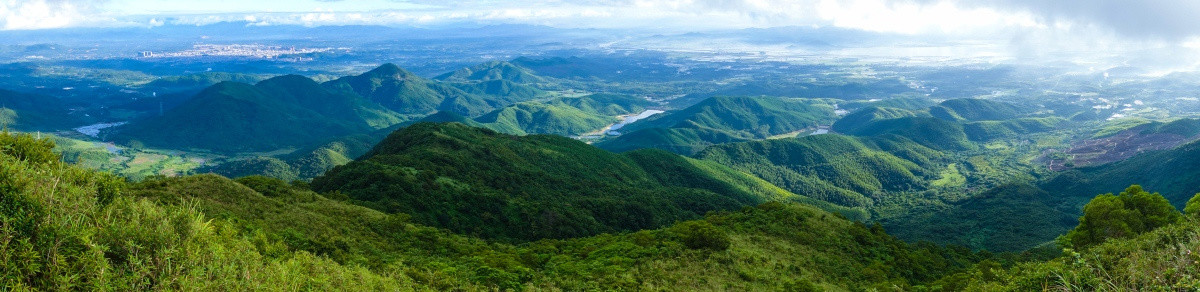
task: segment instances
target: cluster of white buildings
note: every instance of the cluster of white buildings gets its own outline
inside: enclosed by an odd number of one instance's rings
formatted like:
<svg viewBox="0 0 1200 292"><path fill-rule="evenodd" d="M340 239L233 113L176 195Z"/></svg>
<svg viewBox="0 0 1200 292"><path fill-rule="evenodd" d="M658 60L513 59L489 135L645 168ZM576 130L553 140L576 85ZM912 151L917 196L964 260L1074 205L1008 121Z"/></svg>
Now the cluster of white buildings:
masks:
<svg viewBox="0 0 1200 292"><path fill-rule="evenodd" d="M192 49L175 52L160 52L144 51L140 54L142 58L175 58L198 57L244 57L270 59L275 59L284 56L305 54L323 52L331 50L331 48L302 48L260 45L256 44L235 44L225 45L203 44L196 44Z"/></svg>

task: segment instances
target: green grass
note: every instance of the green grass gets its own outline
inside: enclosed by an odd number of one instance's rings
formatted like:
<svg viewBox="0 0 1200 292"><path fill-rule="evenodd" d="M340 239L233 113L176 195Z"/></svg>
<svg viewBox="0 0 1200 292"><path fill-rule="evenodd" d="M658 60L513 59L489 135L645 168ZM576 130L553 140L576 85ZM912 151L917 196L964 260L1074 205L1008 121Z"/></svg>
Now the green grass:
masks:
<svg viewBox="0 0 1200 292"><path fill-rule="evenodd" d="M966 179L958 170L957 164L951 163L940 173L940 178L930 182L930 185L934 187L944 188L949 187L958 187L966 184Z"/></svg>

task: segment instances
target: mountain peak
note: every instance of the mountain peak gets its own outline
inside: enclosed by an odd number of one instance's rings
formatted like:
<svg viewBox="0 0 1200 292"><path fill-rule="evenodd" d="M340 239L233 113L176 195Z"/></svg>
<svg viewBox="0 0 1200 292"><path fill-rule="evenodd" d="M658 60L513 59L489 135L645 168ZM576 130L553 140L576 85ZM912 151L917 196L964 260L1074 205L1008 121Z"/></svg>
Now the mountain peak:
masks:
<svg viewBox="0 0 1200 292"><path fill-rule="evenodd" d="M363 74L367 76L396 76L395 79L405 79L414 74L402 68L395 64L391 63L385 63L374 69Z"/></svg>

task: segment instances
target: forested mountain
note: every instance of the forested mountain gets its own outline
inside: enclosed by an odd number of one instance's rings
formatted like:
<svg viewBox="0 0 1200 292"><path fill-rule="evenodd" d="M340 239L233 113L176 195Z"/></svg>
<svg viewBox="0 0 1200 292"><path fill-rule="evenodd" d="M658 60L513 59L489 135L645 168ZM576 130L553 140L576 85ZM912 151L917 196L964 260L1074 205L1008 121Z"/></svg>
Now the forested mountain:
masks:
<svg viewBox="0 0 1200 292"><path fill-rule="evenodd" d="M648 148L661 149L684 155L691 155L715 144L746 141L750 140L728 132L710 129L674 128L650 128L622 134L614 138L596 143L597 147L616 152L622 152L639 149Z"/></svg>
<svg viewBox="0 0 1200 292"><path fill-rule="evenodd" d="M854 133L867 126L877 121L907 117L918 116L918 113L908 110L896 108L870 106L865 108L852 112L842 117L832 124L832 130L843 133Z"/></svg>
<svg viewBox="0 0 1200 292"><path fill-rule="evenodd" d="M930 117L902 117L900 118L875 120L852 129L848 134L859 136L884 137L902 137L926 147L938 150L953 151L972 149L978 147L969 140L962 124Z"/></svg>
<svg viewBox="0 0 1200 292"><path fill-rule="evenodd" d="M283 148L302 147L334 137L367 132L393 125L403 120L398 114L357 96L327 91L319 84L303 76L289 75L265 80L255 85L232 82L223 82L208 88L182 104L162 114L136 120L118 129L112 138L123 143L138 141L148 146L179 149L202 149L221 152L271 151Z"/></svg>
<svg viewBox="0 0 1200 292"><path fill-rule="evenodd" d="M718 194L713 183L689 184L676 180L660 180L659 176L672 174L650 174L637 160L640 156L614 154L566 137L545 135L516 137L454 123L446 124L420 123L398 130L357 161L336 168L312 181L313 189L323 192L337 191L365 205L384 211L409 213L418 222L485 237L530 240L538 238L560 238L626 230L636 230L663 226L676 220L690 219L709 211L731 209L776 198L790 198L799 196L764 186L721 187ZM741 176L739 180L709 179L727 184L768 184L735 171L721 171L720 177ZM690 160L673 160L681 164L673 167L696 168ZM700 169L715 169L709 165ZM689 179L703 181L703 177Z"/></svg>
<svg viewBox="0 0 1200 292"><path fill-rule="evenodd" d="M1021 112L1017 105L983 99L963 98L961 99L952 99L944 101L929 109L930 113L937 118L953 121L973 121L996 120L1007 120L1015 118L1019 116Z"/></svg>
<svg viewBox="0 0 1200 292"><path fill-rule="evenodd" d="M176 76L169 76L156 79L142 86L145 88L150 88L167 91L185 91L193 89L200 89L220 83L229 81L250 84L258 83L265 78L257 75L237 73L219 72L203 72L199 73Z"/></svg>
<svg viewBox="0 0 1200 292"><path fill-rule="evenodd" d="M481 96L465 92L460 89L424 78L403 69L393 64L388 63L360 75L344 77L325 83L325 87L336 92L352 93L373 101L396 112L413 118L428 115L438 111L447 111L469 116L479 115L505 103L497 100L489 100Z"/></svg>
<svg viewBox="0 0 1200 292"><path fill-rule="evenodd" d="M826 124L835 120L833 105L812 100L792 99L772 97L713 97L686 108L657 115L625 126L621 131L626 134L600 144L604 149L621 150L645 148L658 148L684 154L690 154L712 144L765 138L815 128L819 125Z"/></svg>
<svg viewBox="0 0 1200 292"><path fill-rule="evenodd" d="M581 97L559 98L547 101L517 103L480 116L474 119L479 125L501 132L515 135L536 134L554 134L568 136L593 132L620 121L616 116L638 113L655 104L644 99L630 96L609 94L595 94Z"/></svg>
<svg viewBox="0 0 1200 292"><path fill-rule="evenodd" d="M506 81L519 84L540 83L544 83L548 81L544 78L536 75L529 69L521 67L505 61L491 61L451 72L435 77L434 79L451 82L475 82L498 81Z"/></svg>
<svg viewBox="0 0 1200 292"><path fill-rule="evenodd" d="M707 129L732 132L747 138L762 138L796 131L833 121L835 117L832 106L807 100L791 99L772 97L713 97L687 108L651 117L631 124L626 131L632 131L651 128L674 128Z"/></svg>
<svg viewBox="0 0 1200 292"><path fill-rule="evenodd" d="M287 154L275 156L261 156L224 162L212 167L201 168L200 172L210 172L233 178L256 175L260 175L285 180L306 180L320 175L336 166L348 163L358 156L367 152L377 142L383 138L374 133L373 134L359 134L346 136L321 144L299 149Z"/></svg>
<svg viewBox="0 0 1200 292"><path fill-rule="evenodd" d="M942 158L942 153L906 140L886 140L882 138L860 138L837 135L812 135L807 137L724 144L710 147L696 154L699 159L717 162L753 174L787 190L839 205L862 210L873 204L872 198L884 191L899 191L921 189L936 173L932 171L938 166L931 162ZM881 149L880 145L894 148L897 142L904 145L903 158Z"/></svg>
<svg viewBox="0 0 1200 292"><path fill-rule="evenodd" d="M1200 191L1200 141L1196 141L1168 150L1146 152L1118 162L1096 166L1073 169L1059 173L1042 186L1046 189L1071 198L1087 197L1091 194L1108 192L1135 183L1159 192L1177 207L1183 206L1192 195ZM1075 204L1082 204L1077 198Z"/></svg>
<svg viewBox="0 0 1200 292"><path fill-rule="evenodd" d="M471 238L408 222L408 214L388 214L327 198L338 193L319 194L269 178L249 177L235 181L212 175L149 180L133 185L112 176L61 164L50 150L48 141L5 134L0 137L1 184L10 187L0 203L0 254L6 263L0 277L7 286L19 289L155 289L187 287L213 289L333 289L351 287L379 290L429 289L438 290L537 289L678 289L811 290L926 285L947 274L965 270L991 255L924 244L911 245L887 236L879 227L868 227L807 206L772 203L733 212L712 213L701 220L678 222L662 229L512 245ZM653 179L688 184L689 177L659 177Z"/></svg>
<svg viewBox="0 0 1200 292"><path fill-rule="evenodd" d="M526 85L506 80L491 80L487 81L466 83L449 83L451 86L470 94L495 97L509 102L526 101L535 99L543 96L547 94L545 91Z"/></svg>
<svg viewBox="0 0 1200 292"><path fill-rule="evenodd" d="M989 141L999 139L1019 137L1018 135L1046 132L1056 128L1066 120L1056 117L1047 117L1045 118L1020 118L1008 120L996 121L983 121L969 122L964 124L964 131L970 140L975 141Z"/></svg>
<svg viewBox="0 0 1200 292"><path fill-rule="evenodd" d="M78 126L83 122L69 114L68 105L56 97L23 93L0 89L0 125L13 129L29 131L42 130L58 130L74 126Z"/></svg>

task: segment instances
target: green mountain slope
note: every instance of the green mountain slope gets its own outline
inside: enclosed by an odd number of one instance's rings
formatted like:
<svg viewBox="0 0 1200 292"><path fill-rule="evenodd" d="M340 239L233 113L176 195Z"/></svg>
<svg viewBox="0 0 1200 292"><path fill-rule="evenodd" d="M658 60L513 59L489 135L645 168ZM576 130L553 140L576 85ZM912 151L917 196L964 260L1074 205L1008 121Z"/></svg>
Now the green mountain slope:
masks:
<svg viewBox="0 0 1200 292"><path fill-rule="evenodd" d="M291 75L273 78L254 85L226 82L209 87L191 99L161 115L134 121L119 129L113 139L125 143L139 141L149 146L173 149L202 149L223 152L271 151L282 148L307 146L334 137L367 132L397 123L401 120L395 113L355 96L332 93L311 80L300 76Z"/></svg>
<svg viewBox="0 0 1200 292"><path fill-rule="evenodd" d="M917 116L915 112L903 109L870 106L853 112L846 115L837 120L832 126L832 130L843 133L853 133L864 127L876 121L899 118Z"/></svg>
<svg viewBox="0 0 1200 292"><path fill-rule="evenodd" d="M186 90L194 88L199 89L214 85L218 83L227 81L252 84L262 81L265 78L257 75L237 73L219 72L204 72L200 73L176 76L168 76L156 79L142 86L145 88L152 88L164 90Z"/></svg>
<svg viewBox="0 0 1200 292"><path fill-rule="evenodd" d="M0 269L0 281L9 290L110 290L196 289L200 290L333 289L340 287L389 290L413 285L406 275L382 270L374 272L362 266L344 265L306 251L294 251L274 240L256 239L235 222L208 219L202 210L189 204L163 205L126 193L126 181L109 174L82 169L60 163L50 151L52 142L36 142L30 136L16 137L3 133L0 140L0 184L4 194L0 198L0 259L4 264Z"/></svg>
<svg viewBox="0 0 1200 292"><path fill-rule="evenodd" d="M908 240L926 240L943 243L947 243L996 252L1016 252L1023 251L1053 240L1077 224L1076 211L1059 210L1050 193L1028 184L1016 183L999 186L955 203L948 208L933 210L911 210L899 218L890 218L883 223L892 234Z"/></svg>
<svg viewBox="0 0 1200 292"><path fill-rule="evenodd" d="M466 83L448 83L452 86L467 93L477 95L489 96L509 102L516 102L532 100L547 94L546 92L536 88L506 80L491 80L482 82Z"/></svg>
<svg viewBox="0 0 1200 292"><path fill-rule="evenodd" d="M707 129L731 132L749 139L760 139L775 135L788 133L830 122L835 118L833 107L825 104L816 104L803 100L768 97L713 97L687 108L658 115L628 125L626 131L654 128L680 128Z"/></svg>
<svg viewBox="0 0 1200 292"><path fill-rule="evenodd" d="M1110 239L1101 244L1078 250L1066 249L1063 256L1048 261L1024 263L1008 269L999 269L995 267L978 267L972 270L947 277L940 281L941 286L964 291L1020 291L1043 290L1114 291L1188 291L1200 286L1200 257L1195 250L1200 244L1200 216L1190 211L1180 221L1140 234L1128 235L1124 238ZM1121 218L1108 209L1096 214ZM1178 216L1177 210L1166 210Z"/></svg>
<svg viewBox="0 0 1200 292"><path fill-rule="evenodd" d="M412 214L415 221L486 237L519 239L560 238L663 226L676 220L693 218L708 211L735 208L777 196L749 192L715 193L712 189L665 183L657 180L631 158L602 150L569 138L547 135L511 136L458 124L419 123L395 132L358 161L334 169L312 181L313 188L321 192L337 191L376 209Z"/></svg>
<svg viewBox="0 0 1200 292"><path fill-rule="evenodd" d="M1160 193L1176 206L1181 207L1191 195L1200 191L1200 142L1192 142L1170 150L1153 151L1140 154L1119 162L1097 166L1074 169L1062 172L1041 186L1048 191L1060 193L1063 197L1074 198L1073 203L1080 206L1094 194L1110 192L1133 184L1137 184Z"/></svg>
<svg viewBox="0 0 1200 292"><path fill-rule="evenodd" d="M28 131L43 130L61 130L80 125L83 122L69 114L67 104L55 97L23 93L0 89L0 126L6 126L12 129Z"/></svg>
<svg viewBox="0 0 1200 292"><path fill-rule="evenodd" d="M534 83L543 83L547 82L545 78L536 75L530 70L505 61L491 61L451 72L435 77L434 79L451 82L492 81L500 80L523 84Z"/></svg>
<svg viewBox="0 0 1200 292"><path fill-rule="evenodd" d="M616 152L622 152L639 149L651 148L665 150L684 155L691 155L715 144L746 141L750 140L735 135L726 131L707 129L675 128L649 128L625 133L614 138L596 143L597 147Z"/></svg>
<svg viewBox="0 0 1200 292"><path fill-rule="evenodd" d="M891 119L879 120L858 127L847 134L859 136L876 136L883 137L896 136L917 142L923 146L939 150L950 151L973 149L978 146L969 141L962 124L930 117L904 117Z"/></svg>
<svg viewBox="0 0 1200 292"><path fill-rule="evenodd" d="M1065 119L1054 117L1048 118L1022 118L999 121L986 121L970 122L963 125L965 133L971 141L989 141L999 139L1015 137L1019 135L1043 132L1049 131L1057 128Z"/></svg>
<svg viewBox="0 0 1200 292"><path fill-rule="evenodd" d="M1020 110L1016 105L1007 103L981 99L964 98L962 99L952 99L944 101L936 106L930 108L930 113L937 118L953 121L1007 120L1015 118L1022 114Z"/></svg>
<svg viewBox="0 0 1200 292"><path fill-rule="evenodd" d="M328 290L352 288L367 290L644 290L667 289L700 290L778 290L917 289L947 274L963 271L989 255L925 244L909 245L885 234L878 226L869 227L808 206L773 203L731 212L712 213L702 220L679 222L661 229L561 240L545 240L517 245L484 241L409 222L407 214L388 214L338 201L339 193L320 194L262 176L231 180L213 175L152 179L134 185L110 175L58 163L47 140L4 134L0 139L0 183L6 193L0 199L0 281L17 290L95 289L140 290L177 289L222 290ZM657 177L682 184L707 184L687 177ZM670 155L660 152L640 152L652 160Z"/></svg>
<svg viewBox="0 0 1200 292"><path fill-rule="evenodd" d="M543 102L531 102L519 103L502 108L473 119L485 127L501 132L518 135L533 134L553 134L571 136L595 131L620 121L616 116L639 113L654 103L637 97L607 94L595 94L581 97L561 98Z"/></svg>
<svg viewBox="0 0 1200 292"><path fill-rule="evenodd" d="M832 122L835 117L833 105L809 100L788 99L772 97L713 97L681 110L671 111L632 123L621 129L622 135L596 144L600 147L614 151L626 151L635 149L652 148L662 149L681 154L690 155L714 144L761 139L776 135L785 134L807 129Z"/></svg>
<svg viewBox="0 0 1200 292"><path fill-rule="evenodd" d="M389 63L357 76L349 76L326 82L324 86L337 92L351 92L380 104L384 107L414 119L440 111L448 111L467 116L475 116L488 111L501 103L497 101L489 100L477 95L467 93L457 88L429 80Z"/></svg>
<svg viewBox="0 0 1200 292"><path fill-rule="evenodd" d="M725 144L708 148L695 155L700 159L711 161L753 174L771 183L787 190L846 207L861 208L872 204L871 196L882 191L898 191L925 188L927 179L935 174L928 169L932 165L920 165L912 161L927 161L938 158L936 156L905 159L884 151L871 144L871 139L836 135L814 135L805 137ZM904 148L919 149L924 147L908 141ZM935 151L915 151L911 154L937 155Z"/></svg>

